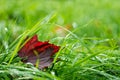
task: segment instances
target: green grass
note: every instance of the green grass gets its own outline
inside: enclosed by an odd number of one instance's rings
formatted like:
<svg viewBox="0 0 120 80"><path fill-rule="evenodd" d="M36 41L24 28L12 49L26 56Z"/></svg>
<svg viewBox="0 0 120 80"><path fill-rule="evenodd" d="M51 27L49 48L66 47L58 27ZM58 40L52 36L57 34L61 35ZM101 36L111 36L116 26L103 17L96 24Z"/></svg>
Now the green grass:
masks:
<svg viewBox="0 0 120 80"><path fill-rule="evenodd" d="M120 26L119 28L120 22L120 15L119 17L120 9L120 0L91 0L53 0L49 1L39 0L0 0L0 80L12 80L10 79L19 80L27 80L31 79L36 80L47 80L45 79L52 80L120 80ZM35 33L39 36L39 40L44 41L48 40L52 43L61 46L60 51L56 55L54 61L54 65L52 69L52 65L47 69L43 71L39 70L32 65L28 64L22 63L20 59L17 55L19 50L21 47L21 43L23 43L26 36L32 37ZM59 58L60 59L57 63L56 60ZM58 29L62 32L57 31Z"/></svg>

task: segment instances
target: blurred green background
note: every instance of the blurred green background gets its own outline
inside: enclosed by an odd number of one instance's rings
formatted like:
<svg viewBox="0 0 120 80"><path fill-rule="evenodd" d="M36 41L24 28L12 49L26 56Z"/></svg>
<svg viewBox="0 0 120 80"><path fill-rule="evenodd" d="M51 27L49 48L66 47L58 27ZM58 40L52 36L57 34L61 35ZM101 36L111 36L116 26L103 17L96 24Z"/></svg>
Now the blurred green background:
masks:
<svg viewBox="0 0 120 80"><path fill-rule="evenodd" d="M61 62L55 66L56 74L59 77L64 78L64 80L74 79L77 77L79 79L85 80L89 80L89 78L96 80L100 78L100 80L105 80L106 78L101 77L101 75L107 76L108 79L111 80L114 78L114 80L120 77L120 72L118 67L120 55L118 54L120 51L120 0L0 0L0 53L6 52L10 53L8 48L11 43L20 35L27 30L29 30L38 22L46 16L47 16L52 13L55 13L55 17L47 24L44 24L39 27L42 27L38 33L37 31L38 37L39 35L40 40L49 40L63 47L65 46L65 49L61 50L61 54L59 55L62 55L63 62ZM99 52L104 49L109 50L105 52L101 52L101 55L97 56L95 59L91 57L95 57L97 55L93 54ZM86 60L85 64L80 66L75 64L77 64L83 61L83 62ZM63 39L59 38L61 37L65 38L64 44L61 44ZM100 67L95 68L93 71L93 67L95 67L99 65ZM69 33L73 35L66 38L67 37ZM74 63L76 67L71 66L71 64L74 65ZM91 76L91 75L95 75L96 76ZM14 49L9 50L11 51ZM14 45L13 48L15 48ZM86 61L89 60L88 62ZM100 66L103 65L102 67ZM99 70L101 71L96 71ZM70 76L73 75L75 76ZM108 78L111 77L113 78Z"/></svg>
<svg viewBox="0 0 120 80"><path fill-rule="evenodd" d="M0 0L0 32L4 33L4 29L8 28L14 35L17 35L24 31L24 30L33 26L36 22L44 17L54 11L55 12L57 13L57 16L55 17L53 22L60 25L70 25L75 28L77 27L81 27L82 30L80 30L76 31L77 34L81 36L104 37L112 38L116 38L120 36L120 27L119 29L120 21L120 15L119 17L120 9L120 5L119 7L120 0L114 0L116 1L110 0ZM83 26L87 25L86 26L86 27Z"/></svg>

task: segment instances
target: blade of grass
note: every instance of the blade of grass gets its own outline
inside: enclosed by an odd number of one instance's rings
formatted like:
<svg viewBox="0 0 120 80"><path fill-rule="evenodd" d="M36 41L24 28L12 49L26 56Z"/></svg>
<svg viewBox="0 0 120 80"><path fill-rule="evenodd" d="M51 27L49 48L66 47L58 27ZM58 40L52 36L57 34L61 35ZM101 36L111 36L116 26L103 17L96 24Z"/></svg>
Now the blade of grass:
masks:
<svg viewBox="0 0 120 80"><path fill-rule="evenodd" d="M102 75L106 77L110 80L114 80L112 79L116 80L120 80L120 78L109 74L102 71L96 70L97 69L87 68L87 70L90 70Z"/></svg>
<svg viewBox="0 0 120 80"><path fill-rule="evenodd" d="M28 68L20 66L8 65L9 66L3 65L0 64L0 69L1 67L0 73L6 73L10 74L8 73L12 74L10 73L16 74L14 73L21 74L24 76L25 73L30 73L27 75L31 74L35 74L32 76L37 76L42 77L40 76L45 76L51 79L55 78L53 79L58 80L59 80L59 78L46 72L41 71L36 68L31 68L33 69L29 68Z"/></svg>
<svg viewBox="0 0 120 80"><path fill-rule="evenodd" d="M75 66L82 64L86 61L93 57L94 57L99 54L108 50L103 50L98 52L97 52L90 55L86 57L81 60L80 60L74 64L72 65Z"/></svg>
<svg viewBox="0 0 120 80"><path fill-rule="evenodd" d="M15 50L12 52L12 55L8 63L9 66L12 61L14 57L17 53L19 49L19 47L25 38L27 36L25 35L26 33L25 31L23 35L16 46Z"/></svg>

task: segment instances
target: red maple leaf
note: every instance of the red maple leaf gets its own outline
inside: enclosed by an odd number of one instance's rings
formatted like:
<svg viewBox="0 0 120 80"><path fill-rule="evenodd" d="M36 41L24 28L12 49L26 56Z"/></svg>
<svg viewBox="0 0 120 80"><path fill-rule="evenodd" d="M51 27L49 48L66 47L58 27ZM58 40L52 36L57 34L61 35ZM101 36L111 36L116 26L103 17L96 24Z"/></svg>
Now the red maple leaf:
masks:
<svg viewBox="0 0 120 80"><path fill-rule="evenodd" d="M50 66L50 65L53 61L53 60L52 56L57 52L59 51L60 47L61 46L57 46L53 44L51 44L47 41L44 42L38 41L38 39L37 35L34 35L31 39L26 42L25 44L18 52L19 57L21 57L23 62L25 63L29 63L27 62L31 63L36 66L36 63L38 65L39 69L43 69L49 66Z"/></svg>

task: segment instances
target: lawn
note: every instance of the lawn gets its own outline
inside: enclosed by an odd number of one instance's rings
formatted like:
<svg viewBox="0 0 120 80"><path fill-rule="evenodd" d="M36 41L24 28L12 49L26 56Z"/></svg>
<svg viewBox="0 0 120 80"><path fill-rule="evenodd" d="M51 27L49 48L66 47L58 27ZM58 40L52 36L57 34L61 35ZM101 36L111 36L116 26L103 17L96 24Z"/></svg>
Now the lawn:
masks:
<svg viewBox="0 0 120 80"><path fill-rule="evenodd" d="M120 19L120 0L0 0L0 80L120 80ZM19 51L26 41L26 37L31 37L35 35L39 36L38 37L39 41L48 41L52 44L60 46L60 50L54 55L54 60L52 64L46 68L42 70L30 63L23 63L21 59L18 55Z"/></svg>

